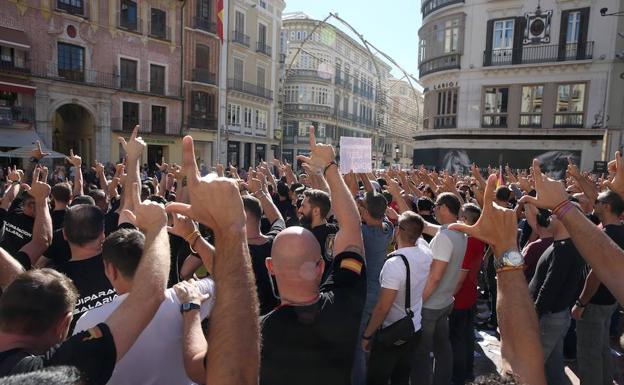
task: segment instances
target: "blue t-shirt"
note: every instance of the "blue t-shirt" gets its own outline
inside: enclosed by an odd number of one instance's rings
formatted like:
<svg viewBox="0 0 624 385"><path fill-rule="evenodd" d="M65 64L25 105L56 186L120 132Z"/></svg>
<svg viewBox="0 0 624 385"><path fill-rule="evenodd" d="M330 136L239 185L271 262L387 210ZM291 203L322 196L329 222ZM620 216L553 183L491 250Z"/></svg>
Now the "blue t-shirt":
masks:
<svg viewBox="0 0 624 385"><path fill-rule="evenodd" d="M367 295L364 310L365 313L371 313L377 301L380 289L380 285L379 276L385 261L389 244L392 242L394 228L392 224L385 218L381 227L363 224L361 225L364 244L365 256L367 271Z"/></svg>

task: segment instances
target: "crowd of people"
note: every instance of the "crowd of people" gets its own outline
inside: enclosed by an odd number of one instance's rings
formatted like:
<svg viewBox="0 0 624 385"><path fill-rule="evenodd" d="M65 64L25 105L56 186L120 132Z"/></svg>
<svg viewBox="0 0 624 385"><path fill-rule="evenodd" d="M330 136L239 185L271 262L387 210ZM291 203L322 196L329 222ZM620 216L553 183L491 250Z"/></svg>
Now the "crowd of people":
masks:
<svg viewBox="0 0 624 385"><path fill-rule="evenodd" d="M183 138L183 165L160 163L152 177L139 165L146 146L135 128L129 140L121 139L125 160L113 167L83 165L79 154L68 154L69 174L59 167L50 175L39 143L22 171L13 165L4 171L6 180L0 205L0 290L0 384L299 384L533 384L569 384L564 365L564 342L571 331L576 334L577 371L582 385L612 384L614 374L609 335L612 317L624 295L624 228L620 219L624 211L624 167L620 153L609 165L609 175L601 178L580 171L571 160L564 180L554 180L543 174L536 159L528 170L489 169L485 178L475 164L468 176L420 168L341 175L332 146L316 143L313 126L310 130L310 156L299 156L302 172L296 173L288 162L264 162L245 171L219 165L211 172L197 165L192 136ZM488 298L491 315L487 325L501 334L503 372L474 379L475 311L479 296Z"/></svg>

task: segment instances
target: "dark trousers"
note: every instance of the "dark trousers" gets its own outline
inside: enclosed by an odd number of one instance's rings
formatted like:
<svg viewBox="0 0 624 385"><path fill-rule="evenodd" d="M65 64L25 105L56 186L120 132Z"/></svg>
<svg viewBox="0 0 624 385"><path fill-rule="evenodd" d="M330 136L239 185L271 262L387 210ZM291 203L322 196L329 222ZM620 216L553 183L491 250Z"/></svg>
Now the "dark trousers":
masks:
<svg viewBox="0 0 624 385"><path fill-rule="evenodd" d="M391 385L408 385L409 383L413 353L417 345L420 342L421 332L419 329L409 341L399 346L389 346L381 344L377 340L373 340L368 366L367 381L367 385L387 385L389 380Z"/></svg>
<svg viewBox="0 0 624 385"><path fill-rule="evenodd" d="M496 270L494 266L494 258L493 254L487 258L486 273L487 283L489 295L491 314L489 322L493 324L494 326L498 326L497 317L496 305L497 297L497 285Z"/></svg>
<svg viewBox="0 0 624 385"><path fill-rule="evenodd" d="M453 385L464 385L466 381L471 381L474 377L473 371L474 359L474 345L475 341L474 334L474 327L473 323L474 313L474 309L453 309L449 318L450 338L453 351L453 370L452 381Z"/></svg>

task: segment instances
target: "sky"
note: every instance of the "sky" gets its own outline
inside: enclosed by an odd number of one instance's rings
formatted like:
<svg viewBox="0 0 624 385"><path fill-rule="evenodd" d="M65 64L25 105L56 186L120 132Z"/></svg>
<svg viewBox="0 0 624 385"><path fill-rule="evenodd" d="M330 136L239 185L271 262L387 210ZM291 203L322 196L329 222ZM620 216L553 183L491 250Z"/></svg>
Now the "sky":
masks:
<svg viewBox="0 0 624 385"><path fill-rule="evenodd" d="M418 30L421 24L420 1L416 0L387 0L383 1L365 0L286 0L286 8L283 12L303 12L315 19L321 20L328 16L330 12L337 14L362 34L366 40L395 60L407 72L418 78ZM331 18L327 21L344 31L349 32L346 27L335 19ZM393 75L399 78L403 77L403 73L396 69L392 70Z"/></svg>

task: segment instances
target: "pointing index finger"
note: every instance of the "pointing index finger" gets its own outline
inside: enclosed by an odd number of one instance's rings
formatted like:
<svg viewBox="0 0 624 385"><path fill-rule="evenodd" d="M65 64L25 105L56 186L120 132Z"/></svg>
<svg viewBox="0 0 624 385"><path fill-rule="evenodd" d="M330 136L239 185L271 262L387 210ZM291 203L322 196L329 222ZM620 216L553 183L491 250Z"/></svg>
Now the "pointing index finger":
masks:
<svg viewBox="0 0 624 385"><path fill-rule="evenodd" d="M194 185L199 182L198 172L198 168L196 163L195 156L193 140L191 136L185 136L183 139L183 170L186 171L187 181L190 186Z"/></svg>
<svg viewBox="0 0 624 385"><path fill-rule="evenodd" d="M315 148L316 147L316 143L315 132L314 126L310 126L309 129L309 134L310 148L311 150Z"/></svg>
<svg viewBox="0 0 624 385"><path fill-rule="evenodd" d="M137 135L138 135L139 125L135 125L135 126L131 135L130 139L131 141L135 139L136 139Z"/></svg>

